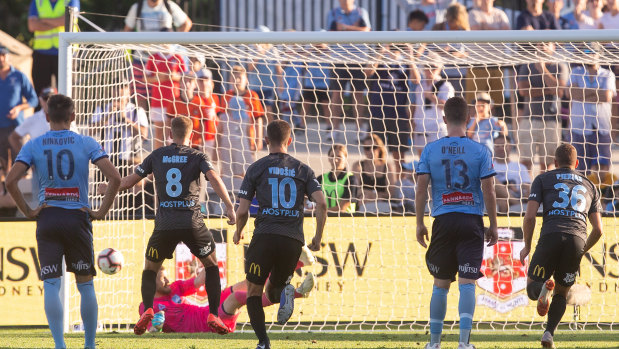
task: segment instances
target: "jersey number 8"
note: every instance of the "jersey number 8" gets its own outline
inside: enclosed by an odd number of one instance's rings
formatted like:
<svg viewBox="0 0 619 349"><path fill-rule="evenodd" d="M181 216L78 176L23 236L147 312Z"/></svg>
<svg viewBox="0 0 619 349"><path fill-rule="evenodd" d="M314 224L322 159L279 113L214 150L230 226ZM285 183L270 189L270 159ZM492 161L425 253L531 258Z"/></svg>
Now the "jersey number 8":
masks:
<svg viewBox="0 0 619 349"><path fill-rule="evenodd" d="M181 194L182 190L182 184L180 183L182 176L181 171L177 168L171 168L167 171L166 176L167 183L166 186L166 192L169 197L177 197Z"/></svg>

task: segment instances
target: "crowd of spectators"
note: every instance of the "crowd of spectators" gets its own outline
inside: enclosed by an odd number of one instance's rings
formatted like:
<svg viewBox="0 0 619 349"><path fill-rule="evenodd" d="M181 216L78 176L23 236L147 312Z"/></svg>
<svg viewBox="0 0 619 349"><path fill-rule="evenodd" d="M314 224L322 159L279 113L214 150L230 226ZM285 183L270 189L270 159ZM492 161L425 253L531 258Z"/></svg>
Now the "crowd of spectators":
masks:
<svg viewBox="0 0 619 349"><path fill-rule="evenodd" d="M581 51L589 57L586 63L569 65L552 59L558 47L553 43L539 43L532 48L541 58L523 66L453 65L444 57L465 58L469 54L465 45L385 45L376 51L382 63L327 64L319 62L332 52L327 44L305 45L303 53L316 59L294 61L294 52L279 51L277 46L262 44L249 46L253 60L219 62L220 71L207 68L204 57L193 55L174 45L161 45L161 52L132 51L132 80L118 81L107 104L98 105L90 120L102 144L116 165L127 173L140 161L139 154L168 144L170 119L181 114L194 119L193 147L207 153L224 178L240 179L263 147L264 123L279 117L293 122L296 135L306 136L307 119L316 113L320 138L306 141L327 145L330 170L321 177L332 211L354 213L380 201L388 203L382 211L411 211L410 199L414 196L414 160L426 144L446 135L442 106L448 98L461 94L470 104L470 121L467 127L467 136L489 147L495 156L499 213L523 210L531 178L539 171L552 170L554 149L564 140L578 148L580 169L607 192L611 208L617 177L612 173L611 149L613 133L616 90L614 69L597 63L602 46L590 45ZM565 12L563 0L526 0L526 7L512 24L506 12L494 6L494 0L476 0L470 8L451 0L398 0L399 7L408 13L408 29L413 31L523 30L619 28L619 0L574 0L573 11ZM0 98L7 112L0 111L0 165L4 173L27 136L36 137L43 129L44 114L40 111L15 130L22 120L19 112L28 107L44 107L53 82L47 77L58 71L42 71L57 54L57 43L47 37L63 30L64 16L54 8L55 0L46 0L32 4L27 25L35 34L34 88L9 64L6 49L0 49L0 90L8 73L18 76L22 84L11 84L11 104ZM194 23L174 1L143 0L134 4L126 15L124 31L189 31ZM326 31L371 31L369 11L358 6L355 0L339 0L339 6L326 13ZM339 45L349 56L368 57L367 48L351 45ZM361 160L348 164L350 146L361 148ZM222 91L213 79L225 71ZM270 31L264 25L255 30ZM79 7L78 0L69 2Z"/></svg>

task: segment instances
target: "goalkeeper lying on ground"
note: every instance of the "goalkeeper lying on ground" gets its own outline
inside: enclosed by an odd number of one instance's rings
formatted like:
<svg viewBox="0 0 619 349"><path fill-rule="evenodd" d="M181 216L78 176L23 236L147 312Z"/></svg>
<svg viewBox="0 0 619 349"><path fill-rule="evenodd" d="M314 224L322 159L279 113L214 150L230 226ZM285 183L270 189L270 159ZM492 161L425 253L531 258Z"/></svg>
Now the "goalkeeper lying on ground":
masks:
<svg viewBox="0 0 619 349"><path fill-rule="evenodd" d="M156 313L149 328L150 332L161 330L165 332L213 332L206 322L209 312L209 306L197 306L186 301L185 297L195 294L200 286L204 284L204 269L196 277L185 280L178 280L172 283L168 281L166 269L162 267L157 274L156 283L156 292L153 305L153 309ZM221 294L221 304L219 310L219 317L228 327L234 333L241 306L246 305L247 293L247 287L244 280L224 289ZM314 275L310 272L306 276L300 286L296 289L295 298L307 297L314 286ZM314 263L315 259L309 250L305 246L297 265L297 269ZM273 305L263 293L262 302L264 307ZM139 311L141 315L144 311L143 303L140 303Z"/></svg>

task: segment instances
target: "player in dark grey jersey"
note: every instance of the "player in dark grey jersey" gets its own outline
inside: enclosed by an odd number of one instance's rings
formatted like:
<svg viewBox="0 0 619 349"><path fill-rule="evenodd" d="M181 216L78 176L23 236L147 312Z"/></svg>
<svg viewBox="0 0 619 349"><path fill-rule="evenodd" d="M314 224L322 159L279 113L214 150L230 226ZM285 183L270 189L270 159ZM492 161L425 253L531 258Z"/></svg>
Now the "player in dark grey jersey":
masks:
<svg viewBox="0 0 619 349"><path fill-rule="evenodd" d="M253 236L245 257L245 269L247 281L247 308L252 326L259 340L258 349L270 348L270 342L266 332L264 312L261 299L265 283L267 298L273 303L280 302L280 308L278 312L278 323L285 324L293 312L294 288L289 283L304 245L303 220L304 198L309 196L316 204L316 216L317 222L315 235L308 247L315 252L319 250L326 218L327 210L326 200L312 170L308 166L286 153L291 142L290 133L290 125L284 121L277 120L268 124L266 140L270 154L255 162L248 168L239 192L240 202L237 212L238 221L233 240L236 245L243 237L243 230L248 220L250 204L255 195L259 205Z"/></svg>
<svg viewBox="0 0 619 349"><path fill-rule="evenodd" d="M537 176L532 184L526 213L523 222L525 246L520 255L521 262L524 263L531 250L531 244L538 208L543 204L543 221L540 236L528 270L527 292L530 299L538 301L537 310L540 316L548 315L547 325L541 341L543 347L554 348L553 335L565 311L568 292L575 281L582 256L596 244L602 234L600 195L596 187L583 175L575 170L578 165L576 149L572 145L562 144L555 150L555 169ZM587 216L592 226L592 232L587 236ZM554 296L549 304L550 291L554 289ZM550 277L554 275L554 282Z"/></svg>
<svg viewBox="0 0 619 349"><path fill-rule="evenodd" d="M200 187L200 174L203 173L225 205L229 224L235 224L236 218L233 205L228 195L226 187L212 167L207 155L190 147L191 141L192 121L186 117L177 117L173 119L171 129L173 144L153 151L136 169L135 173L122 179L120 189L124 190L132 187L151 173L154 175L158 200L158 208L155 220L155 228L147 246L145 268L142 275L142 297L145 311L134 328L134 332L139 335L143 334L155 314L152 309L156 286L156 275L164 260L171 258L176 245L181 241L185 243L193 254L200 259L205 268L206 278L205 285L208 296L210 311L207 321L213 330L221 334L229 333L229 329L218 317L221 289L219 271L215 251L215 243L212 235L205 225L202 216L198 199Z"/></svg>

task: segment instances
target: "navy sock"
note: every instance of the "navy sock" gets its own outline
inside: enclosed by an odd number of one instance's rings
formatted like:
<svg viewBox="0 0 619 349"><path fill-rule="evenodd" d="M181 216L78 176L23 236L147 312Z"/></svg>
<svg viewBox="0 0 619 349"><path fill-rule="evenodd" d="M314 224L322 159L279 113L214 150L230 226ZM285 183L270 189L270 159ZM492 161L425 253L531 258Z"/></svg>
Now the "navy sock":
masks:
<svg viewBox="0 0 619 349"><path fill-rule="evenodd" d="M209 305L209 309L211 314L218 316L218 311L220 303L221 293L221 284L219 274L219 266L211 266L205 269L205 287L207 294Z"/></svg>
<svg viewBox="0 0 619 349"><path fill-rule="evenodd" d="M247 298L247 309L251 324L254 331L260 343L265 344L269 343L265 322L265 315L264 310L262 306L262 300L260 296L253 296Z"/></svg>
<svg viewBox="0 0 619 349"><path fill-rule="evenodd" d="M141 292L145 311L153 307L154 298L156 291L156 280L157 272L150 270L144 270L142 275Z"/></svg>
<svg viewBox="0 0 619 349"><path fill-rule="evenodd" d="M563 295L555 294L552 299L548 313L548 320L547 324L546 329L550 334L554 336L554 333L566 309L566 299Z"/></svg>

